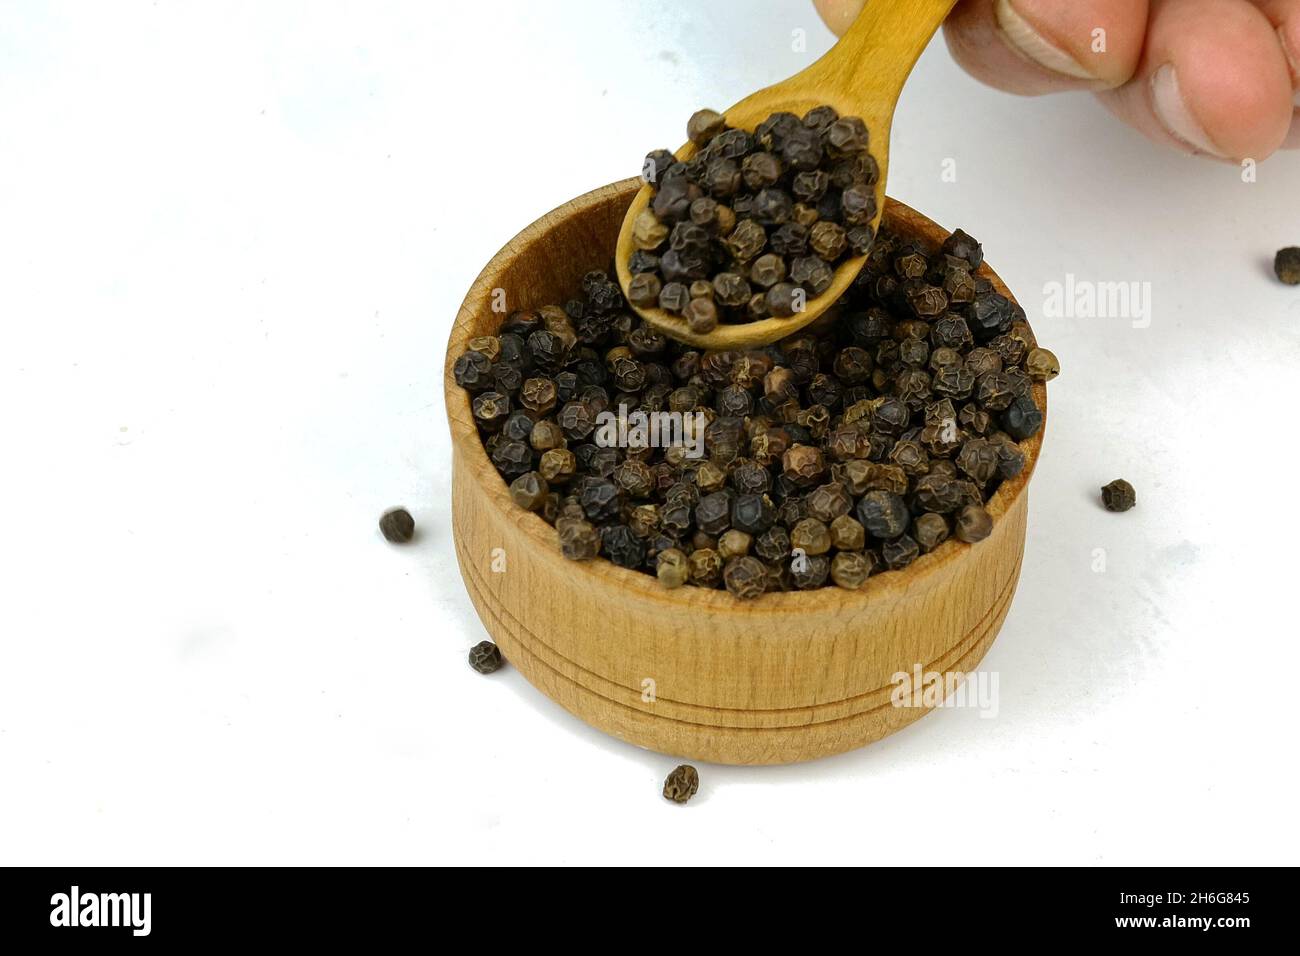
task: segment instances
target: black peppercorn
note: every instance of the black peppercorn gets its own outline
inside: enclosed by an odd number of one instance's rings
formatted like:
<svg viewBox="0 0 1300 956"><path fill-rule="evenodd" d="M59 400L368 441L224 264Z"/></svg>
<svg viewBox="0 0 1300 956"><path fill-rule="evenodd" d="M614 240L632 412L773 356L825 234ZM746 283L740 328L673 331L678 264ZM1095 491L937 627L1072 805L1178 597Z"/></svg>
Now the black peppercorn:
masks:
<svg viewBox="0 0 1300 956"><path fill-rule="evenodd" d="M642 180L648 183L655 183L660 181L667 170L677 162L676 158L670 150L662 149L651 151L647 156L642 166Z"/></svg>
<svg viewBox="0 0 1300 956"><path fill-rule="evenodd" d="M832 107L824 105L815 107L806 112L802 119L803 125L825 136L827 128L840 118L838 112Z"/></svg>
<svg viewBox="0 0 1300 956"><path fill-rule="evenodd" d="M753 544L753 539L751 535L734 528L723 533L718 540L718 550L725 562L734 558L746 556Z"/></svg>
<svg viewBox="0 0 1300 956"><path fill-rule="evenodd" d="M743 158L741 168L742 178L746 186L751 190L756 192L777 183L784 171L778 157L771 153L765 151L751 154Z"/></svg>
<svg viewBox="0 0 1300 956"><path fill-rule="evenodd" d="M783 318L792 316L802 311L806 303L806 295L803 289L793 283L785 282L778 282L769 289L765 297L766 311L773 316Z"/></svg>
<svg viewBox="0 0 1300 956"><path fill-rule="evenodd" d="M703 587L717 587L722 581L723 562L720 554L713 548L705 547L693 550L688 557L688 567L689 579L692 584Z"/></svg>
<svg viewBox="0 0 1300 956"><path fill-rule="evenodd" d="M660 266L660 260L658 256L645 250L637 249L632 255L628 263L629 271L634 275L657 272Z"/></svg>
<svg viewBox="0 0 1300 956"><path fill-rule="evenodd" d="M529 351L536 362L545 367L553 367L559 365L563 360L566 350L566 346L562 338L549 330L545 329L539 329L529 335L526 341Z"/></svg>
<svg viewBox="0 0 1300 956"><path fill-rule="evenodd" d="M628 298L632 305L642 308L650 308L658 304L660 295L663 287L660 278L652 272L648 271L635 274L628 285Z"/></svg>
<svg viewBox="0 0 1300 956"><path fill-rule="evenodd" d="M698 790L699 784L698 771L691 765L681 765L674 769L666 778L663 789L664 798L680 804L688 802Z"/></svg>
<svg viewBox="0 0 1300 956"><path fill-rule="evenodd" d="M821 450L810 445L795 444L785 451L782 457L782 473L795 484L802 487L809 487L818 482L825 472L825 462Z"/></svg>
<svg viewBox="0 0 1300 956"><path fill-rule="evenodd" d="M963 444L956 458L957 467L979 485L983 485L992 480L998 472L1001 462L998 445L983 438L972 438Z"/></svg>
<svg viewBox="0 0 1300 956"><path fill-rule="evenodd" d="M549 492L549 487L545 479L538 472L530 471L516 478L511 484L509 490L512 499L517 506L529 511L539 510Z"/></svg>
<svg viewBox="0 0 1300 956"><path fill-rule="evenodd" d="M1275 255L1274 266L1275 273L1279 280L1288 285L1295 285L1300 284L1300 247L1294 247L1281 248Z"/></svg>
<svg viewBox="0 0 1300 956"><path fill-rule="evenodd" d="M757 558L745 556L732 559L726 563L723 574L725 587L735 597L748 600L760 596L766 589L766 568Z"/></svg>
<svg viewBox="0 0 1300 956"><path fill-rule="evenodd" d="M749 278L751 282L763 289L768 289L783 279L786 274L786 263L780 256L773 253L769 253L761 256L753 262L749 272Z"/></svg>
<svg viewBox="0 0 1300 956"><path fill-rule="evenodd" d="M701 530L712 535L720 534L730 526L731 520L732 497L727 491L719 491L703 496L695 509L695 524ZM751 529L741 528L747 531Z"/></svg>
<svg viewBox="0 0 1300 956"><path fill-rule="evenodd" d="M457 358L453 366L453 376L458 386L472 392L487 388L493 384L491 359L484 353L471 350L464 353Z"/></svg>
<svg viewBox="0 0 1300 956"><path fill-rule="evenodd" d="M1001 357L997 352L987 347L980 346L971 349L966 353L963 362L966 368L979 379L983 375L1003 372L1003 365Z"/></svg>
<svg viewBox="0 0 1300 956"><path fill-rule="evenodd" d="M601 534L590 522L579 519L570 519L557 526L562 555L569 560L587 560L595 558L599 553L601 545Z"/></svg>
<svg viewBox="0 0 1300 956"><path fill-rule="evenodd" d="M474 398L471 404L473 416L480 429L490 432L499 430L511 413L511 402L507 395L494 391L482 392Z"/></svg>
<svg viewBox="0 0 1300 956"><path fill-rule="evenodd" d="M493 673L502 667L504 660L497 645L490 641L485 640L477 644L470 649L468 656L469 665L477 672L485 675Z"/></svg>
<svg viewBox="0 0 1300 956"><path fill-rule="evenodd" d="M749 215L753 221L761 226L777 226L789 221L793 212L793 200L789 194L780 188L769 187L756 192Z"/></svg>
<svg viewBox="0 0 1300 956"><path fill-rule="evenodd" d="M790 530L790 537L791 547L808 555L820 555L825 554L831 550L832 544L831 534L825 523L815 518L809 517L801 520Z"/></svg>
<svg viewBox="0 0 1300 956"><path fill-rule="evenodd" d="M988 340L1007 330L1011 322L1010 301L996 292L989 291L984 293L977 293L968 310L971 322L971 329L975 337L981 340ZM1013 360L1018 361L1020 356L1016 355Z"/></svg>
<svg viewBox="0 0 1300 956"><path fill-rule="evenodd" d="M1105 508L1113 512L1125 512L1135 506L1136 502L1135 490L1129 482L1123 479L1117 479L1102 487L1102 497Z"/></svg>
<svg viewBox="0 0 1300 956"><path fill-rule="evenodd" d="M1031 396L1023 395L1013 400L1003 415L1003 424L1007 433L1017 440L1024 440L1036 434L1042 426L1044 418Z"/></svg>
<svg viewBox="0 0 1300 956"><path fill-rule="evenodd" d="M502 441L493 448L490 457L494 465L503 476L512 478L531 469L533 461L533 454L529 446L521 441Z"/></svg>
<svg viewBox="0 0 1300 956"><path fill-rule="evenodd" d="M511 313L503 323L501 329L502 333L516 334L524 338L542 326L541 315L535 311L524 310Z"/></svg>
<svg viewBox="0 0 1300 956"><path fill-rule="evenodd" d="M937 513L927 512L917 517L913 524L912 535L923 554L931 551L948 538L950 531L947 522L943 516Z"/></svg>
<svg viewBox="0 0 1300 956"><path fill-rule="evenodd" d="M831 523L829 528L832 546L839 551L861 551L865 544L865 531L861 523L849 515L845 514L834 519Z"/></svg>
<svg viewBox="0 0 1300 956"><path fill-rule="evenodd" d="M594 522L604 522L616 517L619 513L622 501L620 493L614 482L605 478L589 478L583 480L578 490L579 501L587 518Z"/></svg>
<svg viewBox="0 0 1300 956"><path fill-rule="evenodd" d="M844 190L840 197L841 214L844 224L852 226L859 226L868 224L874 219L877 209L874 189L868 186L855 184Z"/></svg>
<svg viewBox="0 0 1300 956"><path fill-rule="evenodd" d="M823 146L821 137L816 131L803 126L799 126L790 130L781 145L781 157L784 163L792 169L802 171L814 171L823 159Z"/></svg>
<svg viewBox="0 0 1300 956"><path fill-rule="evenodd" d="M862 120L856 117L844 117L835 120L826 128L825 137L828 147L834 156L843 156L866 151L869 144L868 130Z"/></svg>
<svg viewBox="0 0 1300 956"><path fill-rule="evenodd" d="M827 221L819 221L814 224L809 232L808 245L816 255L827 262L835 262L843 253L847 244L845 229L835 222Z"/></svg>
<svg viewBox="0 0 1300 956"><path fill-rule="evenodd" d="M815 296L820 295L830 287L834 279L834 270L826 261L817 256L802 256L792 259L790 266L790 280L797 284Z"/></svg>
<svg viewBox="0 0 1300 956"><path fill-rule="evenodd" d="M776 519L775 510L765 494L757 493L743 493L735 496L734 501L729 501L729 524L736 529L752 535L760 535L771 527Z"/></svg>
<svg viewBox="0 0 1300 956"><path fill-rule="evenodd" d="M790 556L791 547L790 540L786 528L776 525L761 533L754 538L753 547L756 554L761 558L768 561L776 561Z"/></svg>
<svg viewBox="0 0 1300 956"><path fill-rule="evenodd" d="M984 507L978 504L970 504L962 508L956 519L955 535L960 540L969 543L976 543L988 537L992 530L992 519Z"/></svg>
<svg viewBox="0 0 1300 956"><path fill-rule="evenodd" d="M866 493L859 501L857 507L857 517L868 533L878 539L891 539L903 534L907 529L909 517L907 506L901 496L888 491L874 490Z"/></svg>
<svg viewBox="0 0 1300 956"><path fill-rule="evenodd" d="M575 475L577 464L576 459L573 453L567 449L561 448L554 448L546 451L542 454L538 468L539 473L550 484L562 484L570 480Z"/></svg>
<svg viewBox="0 0 1300 956"><path fill-rule="evenodd" d="M910 411L905 403L897 399L887 397L875 405L871 413L871 422L876 429L886 434L897 434L905 428L910 418Z"/></svg>
<svg viewBox="0 0 1300 956"><path fill-rule="evenodd" d="M521 387L519 400L521 405L535 416L547 415L555 406L557 399L557 391L554 381L548 378L531 378L524 381Z"/></svg>
<svg viewBox="0 0 1300 956"><path fill-rule="evenodd" d="M824 586L830 572L831 561L826 555L811 555L796 554L790 561L789 567L792 580L796 588L803 590L818 588Z"/></svg>
<svg viewBox="0 0 1300 956"><path fill-rule="evenodd" d="M656 559L656 575L661 584L668 588L675 588L683 586L689 577L687 558L684 552L676 548L668 548L659 552Z"/></svg>
<svg viewBox="0 0 1300 956"><path fill-rule="evenodd" d="M970 269L974 270L979 268L983 261L982 249L981 244L960 229L956 229L944 242L942 248L943 254L964 261Z"/></svg>
<svg viewBox="0 0 1300 956"><path fill-rule="evenodd" d="M687 286L681 282L666 282L659 291L658 302L660 308L670 312L677 313L683 312L691 300Z"/></svg>
<svg viewBox="0 0 1300 956"><path fill-rule="evenodd" d="M717 302L721 305L734 308L744 305L752 295L750 284L744 277L736 273L724 272L718 274L713 281L714 295Z"/></svg>
<svg viewBox="0 0 1300 956"><path fill-rule="evenodd" d="M1059 362L1054 354L1049 350L1035 347L1030 350L1025 357L1025 370L1031 379L1045 382L1056 378L1060 371Z"/></svg>
<svg viewBox="0 0 1300 956"><path fill-rule="evenodd" d="M552 450L562 448L566 445L567 441L560 426L551 418L542 418L533 424L529 432L528 441L533 450L542 453Z"/></svg>
<svg viewBox="0 0 1300 956"><path fill-rule="evenodd" d="M637 568L645 558L645 546L628 525L619 525L606 526L601 532L602 546L604 552L613 563L626 568Z"/></svg>
<svg viewBox="0 0 1300 956"><path fill-rule="evenodd" d="M381 516L379 527L385 539L392 543L408 543L413 539L415 527L413 518L405 508L395 508L387 511Z"/></svg>
<svg viewBox="0 0 1300 956"><path fill-rule="evenodd" d="M900 570L908 566L920 556L920 548L916 540L908 535L904 534L884 542L881 546L880 552L885 567L891 570Z"/></svg>
<svg viewBox="0 0 1300 956"><path fill-rule="evenodd" d="M875 237L875 232L871 224L862 224L849 228L846 233L846 238L849 250L854 256L864 256L871 250Z"/></svg>
<svg viewBox="0 0 1300 956"><path fill-rule="evenodd" d="M751 219L744 219L738 223L726 241L727 246L733 258L739 263L746 263L757 257L767 242L767 234L761 225Z"/></svg>

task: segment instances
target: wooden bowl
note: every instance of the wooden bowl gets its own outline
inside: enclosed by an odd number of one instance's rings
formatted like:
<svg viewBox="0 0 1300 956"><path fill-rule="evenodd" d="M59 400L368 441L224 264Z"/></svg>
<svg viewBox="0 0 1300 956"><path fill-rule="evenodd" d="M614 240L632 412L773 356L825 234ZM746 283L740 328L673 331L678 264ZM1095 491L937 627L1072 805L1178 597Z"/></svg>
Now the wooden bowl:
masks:
<svg viewBox="0 0 1300 956"><path fill-rule="evenodd" d="M503 290L510 310L564 302L588 270L608 268L625 211L641 183L633 178L592 191L548 214L519 233L487 265L468 292L450 335L445 372L446 403L453 444L453 532L461 574L483 623L506 657L532 684L581 719L623 740L669 754L727 764L773 764L807 760L857 748L894 732L927 712L925 708L892 706L895 673L974 671L1005 619L1018 580L1025 538L1028 484L1040 448L1042 432L1024 444L1027 466L1017 479L1003 483L987 507L995 523L990 537L973 546L950 540L902 571L874 575L858 592L829 587L806 592L772 593L744 603L724 591L695 588L663 589L654 577L603 561L573 562L562 557L554 528L511 503L506 484L490 463L472 419L469 396L453 382L452 365L472 337L496 332L504 316L492 310L495 290ZM948 232L907 206L889 201L883 227L936 247ZM981 271L1004 296L1010 293L986 264ZM1046 409L1045 387L1034 386L1038 407Z"/></svg>

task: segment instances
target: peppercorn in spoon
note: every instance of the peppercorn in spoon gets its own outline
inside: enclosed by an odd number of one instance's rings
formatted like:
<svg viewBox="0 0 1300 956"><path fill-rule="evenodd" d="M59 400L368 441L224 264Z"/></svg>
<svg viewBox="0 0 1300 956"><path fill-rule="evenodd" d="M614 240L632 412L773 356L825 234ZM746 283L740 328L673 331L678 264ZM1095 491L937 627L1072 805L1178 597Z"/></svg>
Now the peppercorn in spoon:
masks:
<svg viewBox="0 0 1300 956"><path fill-rule="evenodd" d="M853 25L832 49L797 75L745 98L721 115L702 109L687 127L691 141L672 154L663 149L647 157L642 186L628 210L618 238L615 261L622 292L644 320L665 334L705 350L762 347L807 326L838 300L861 270L884 208L890 129L899 94L917 59L956 0L870 0Z"/></svg>

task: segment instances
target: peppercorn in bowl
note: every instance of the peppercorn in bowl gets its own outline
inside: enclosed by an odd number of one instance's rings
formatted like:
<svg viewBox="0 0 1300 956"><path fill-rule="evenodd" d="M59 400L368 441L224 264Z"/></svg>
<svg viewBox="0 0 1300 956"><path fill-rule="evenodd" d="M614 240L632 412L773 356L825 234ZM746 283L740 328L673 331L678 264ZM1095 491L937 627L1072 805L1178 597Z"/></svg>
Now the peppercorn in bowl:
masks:
<svg viewBox="0 0 1300 956"><path fill-rule="evenodd" d="M784 763L841 752L881 738L928 712L924 707L894 706L897 673L970 673L997 635L1017 583L1024 542L1028 485L1041 443L1047 393L1041 380L1009 373L1036 344L1019 308L968 237L949 233L902 204L887 203L876 255L891 274L863 272L859 296L811 325L764 357L698 355L672 370L684 350L641 334L598 276L610 274L615 240L639 179L593 190L524 229L486 266L464 301L450 336L446 367L446 402L453 441L453 527L460 569L479 615L509 661L536 686L582 719L624 740L675 755L727 763ZM610 375L609 400L659 392L649 404L688 409L689 396L668 397L693 380L711 395L701 459L663 449L603 447L589 440L596 411L574 400L588 376ZM950 315L888 314L884 302L917 300L922 311L934 307L926 270L942 268L965 256L971 288L950 298L967 323L988 325L969 343ZM841 379L807 391L821 364ZM845 415L868 423L859 439L843 428ZM603 372L576 367L601 352ZM593 303L599 322L583 317L581 301ZM545 375L523 374L520 365L548 369ZM649 352L675 361L634 361ZM511 361L521 342L531 355Z"/></svg>

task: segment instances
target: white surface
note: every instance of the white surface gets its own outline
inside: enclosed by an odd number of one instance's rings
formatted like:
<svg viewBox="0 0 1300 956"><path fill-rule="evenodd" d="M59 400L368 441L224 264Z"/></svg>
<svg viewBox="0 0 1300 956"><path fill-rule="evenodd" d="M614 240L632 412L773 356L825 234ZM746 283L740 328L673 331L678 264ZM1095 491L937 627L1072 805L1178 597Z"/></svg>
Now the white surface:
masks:
<svg viewBox="0 0 1300 956"><path fill-rule="evenodd" d="M448 444L439 377L449 322L478 269L519 228L577 193L636 172L646 148L678 145L685 117L700 104L723 106L805 64L831 42L807 3L588 2L351 4L7 3L0 16L0 395L5 411L0 562L0 862L41 864L323 862L1295 863L1296 606L1293 412L1300 328L1300 292L1274 282L1266 265L1279 245L1299 244L1297 154L1275 157L1246 185L1237 170L1150 147L1086 97L1019 100L979 87L935 43L915 71L896 124L890 193L977 237L1065 368L1051 388L1050 430L1033 490L1027 558L1018 598L984 668L1000 673L1000 715L943 711L866 750L809 765L766 769L701 766L702 792L684 809L657 794L673 759L627 747L579 724L510 671L484 679L465 666L465 649L485 636L456 573L449 527ZM1085 280L1151 282L1153 321L1044 319L1041 288L1069 272ZM410 548L389 547L374 528L382 508L409 505L423 534ZM1096 488L1117 475L1134 481L1141 504L1125 516L1101 510ZM957 183L940 181L943 159L956 159ZM791 52L791 31L802 28L809 52ZM1092 571L1094 548L1107 549L1107 571Z"/></svg>

